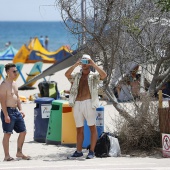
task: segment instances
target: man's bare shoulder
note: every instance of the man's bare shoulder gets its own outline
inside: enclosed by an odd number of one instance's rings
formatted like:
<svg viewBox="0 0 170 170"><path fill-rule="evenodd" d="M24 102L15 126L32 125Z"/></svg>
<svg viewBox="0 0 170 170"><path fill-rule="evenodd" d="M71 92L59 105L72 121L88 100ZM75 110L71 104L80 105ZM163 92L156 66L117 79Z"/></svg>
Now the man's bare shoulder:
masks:
<svg viewBox="0 0 170 170"><path fill-rule="evenodd" d="M4 80L0 85L0 88L5 88L7 84Z"/></svg>
<svg viewBox="0 0 170 170"><path fill-rule="evenodd" d="M3 81L0 86L0 92L1 94L5 92L6 92L7 88L7 83L4 81Z"/></svg>
<svg viewBox="0 0 170 170"><path fill-rule="evenodd" d="M6 86L6 84L5 79L0 85L0 87L2 87Z"/></svg>

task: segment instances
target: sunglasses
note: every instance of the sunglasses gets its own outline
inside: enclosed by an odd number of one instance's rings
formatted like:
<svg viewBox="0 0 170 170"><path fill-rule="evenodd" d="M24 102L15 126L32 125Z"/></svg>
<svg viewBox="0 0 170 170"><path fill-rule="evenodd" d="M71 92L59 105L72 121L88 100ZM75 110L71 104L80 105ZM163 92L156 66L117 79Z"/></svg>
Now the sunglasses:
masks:
<svg viewBox="0 0 170 170"><path fill-rule="evenodd" d="M13 73L18 73L18 70L14 70Z"/></svg>

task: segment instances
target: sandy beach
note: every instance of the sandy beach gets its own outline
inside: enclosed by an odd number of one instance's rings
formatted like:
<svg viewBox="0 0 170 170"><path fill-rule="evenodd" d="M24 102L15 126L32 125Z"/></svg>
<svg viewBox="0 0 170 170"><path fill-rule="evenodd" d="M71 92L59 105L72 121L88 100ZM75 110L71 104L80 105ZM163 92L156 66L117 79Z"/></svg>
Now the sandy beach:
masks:
<svg viewBox="0 0 170 170"><path fill-rule="evenodd" d="M27 155L31 156L31 160L27 161L25 160L9 162L3 162L4 157L3 148L0 144L0 170L11 169L11 170L16 169L40 169L38 170L45 169L57 169L90 169L88 170L95 169L129 169L139 169L136 167L164 167L164 163L166 163L166 167L170 167L170 163L167 164L167 159L162 159L150 158L147 157L143 158L134 158L136 162L128 156L124 157L112 157L103 159L99 158L96 158L92 160L88 160L84 159L80 160L67 160L67 156L68 156L74 152L76 148L74 147L70 147L59 145L48 145L45 143L39 143L34 141L34 109L36 105L34 102L27 102L21 104L26 116L25 121L27 129L27 133L25 141L23 148L23 153ZM111 103L105 100L99 102L104 106L104 131L114 132L115 128L114 119L120 118L117 112ZM59 91L70 88L70 84L64 74L67 68L56 73L50 77L46 77L47 80L52 80L57 82ZM18 135L14 132L10 139L10 155L15 158L17 145L17 139ZM20 90L19 95L25 96L27 99L31 95L39 93L38 84L44 79L39 79L35 85L36 89L32 90ZM22 71L25 77L27 72L28 74L34 64L25 64ZM19 86L24 84L20 76L16 81ZM52 64L43 64L43 70L47 69ZM2 141L3 136L2 127L0 133L0 141ZM83 149L84 157L85 158L88 152L86 149ZM10 62L8 61L1 61L2 65ZM2 126L0 120L0 127ZM88 163L85 162L88 161Z"/></svg>
<svg viewBox="0 0 170 170"><path fill-rule="evenodd" d="M69 148L60 146L48 145L42 143L38 143L33 141L34 129L34 109L36 105L35 103L28 100L29 101L25 103L21 103L26 116L25 121L27 129L27 134L24 146L24 153L25 153L31 156L34 160L37 159L43 160L48 158L49 159L57 160L64 159L65 159L67 155L71 154L75 149L76 148ZM67 68L63 70L60 70L62 71L56 73L52 76L50 77L46 77L47 80L52 80L57 82L59 91L70 88L70 84L66 77L65 78L64 74L67 69ZM104 117L105 123L105 129L112 128L112 123L111 116L115 115L116 112L114 108L111 104L109 105L108 106L106 101L101 101L100 105L104 105L105 109ZM43 81L43 79L39 79L34 86L37 89L31 90L19 90L19 95L24 96L28 99L30 95L34 94L39 93L38 84ZM10 148L11 156L15 157L16 147L16 143L17 135L14 131L14 133L11 137L10 142ZM30 73L29 72L34 64L24 64L22 72L26 78L26 73ZM18 86L19 86L23 84L23 82L20 75L16 81ZM0 146L0 151L1 149L0 156L0 160L3 160L3 149L1 145ZM45 64L44 62L43 66L43 70L47 69L52 64ZM2 139L3 133L1 128L0 135L0 142ZM10 61L4 61L0 63L6 64ZM41 153L37 154L37 149ZM0 123L0 128L1 126L1 121ZM4 74L5 76L5 71Z"/></svg>

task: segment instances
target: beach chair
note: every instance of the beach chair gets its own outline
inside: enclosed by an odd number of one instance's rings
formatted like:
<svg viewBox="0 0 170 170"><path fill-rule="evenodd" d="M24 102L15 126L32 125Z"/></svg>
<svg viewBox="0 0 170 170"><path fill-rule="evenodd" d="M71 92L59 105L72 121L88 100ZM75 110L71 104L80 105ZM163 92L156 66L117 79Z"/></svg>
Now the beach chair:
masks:
<svg viewBox="0 0 170 170"><path fill-rule="evenodd" d="M0 80L2 77L4 81L5 77L3 75L4 65L2 64L0 64Z"/></svg>
<svg viewBox="0 0 170 170"><path fill-rule="evenodd" d="M19 72L19 74L20 74L22 79L24 82L25 84L27 82L34 77L41 73L43 62L36 62L32 68L29 74L27 74L27 78L25 79L22 73L23 72ZM33 82L32 82L23 88L24 89L34 89L33 85L37 82L35 81ZM44 80L46 81L45 77ZM20 90L22 90L21 88Z"/></svg>

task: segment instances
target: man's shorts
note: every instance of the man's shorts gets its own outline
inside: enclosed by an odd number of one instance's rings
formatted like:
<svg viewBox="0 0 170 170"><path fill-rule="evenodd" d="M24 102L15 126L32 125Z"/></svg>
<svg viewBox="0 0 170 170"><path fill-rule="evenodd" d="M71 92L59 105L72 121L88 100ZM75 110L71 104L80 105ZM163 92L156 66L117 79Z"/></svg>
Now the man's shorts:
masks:
<svg viewBox="0 0 170 170"><path fill-rule="evenodd" d="M2 109L1 111L1 115L2 125L3 131L4 133L8 133L12 134L13 132L13 130L17 133L25 132L26 130L26 128L24 120L21 114L18 110L19 109L7 107L7 111L11 121L10 123L6 123L5 120L4 115Z"/></svg>
<svg viewBox="0 0 170 170"><path fill-rule="evenodd" d="M96 124L96 118L97 116L96 109L94 109L92 108L92 104L91 99L87 99L89 100L79 101L75 101L75 104L73 110L74 108L74 117L76 125L76 127L83 127L84 125L84 119L86 119L88 127L89 126L97 125Z"/></svg>

